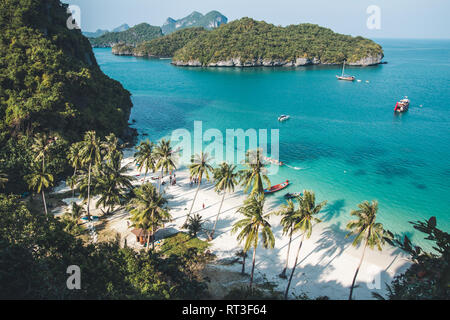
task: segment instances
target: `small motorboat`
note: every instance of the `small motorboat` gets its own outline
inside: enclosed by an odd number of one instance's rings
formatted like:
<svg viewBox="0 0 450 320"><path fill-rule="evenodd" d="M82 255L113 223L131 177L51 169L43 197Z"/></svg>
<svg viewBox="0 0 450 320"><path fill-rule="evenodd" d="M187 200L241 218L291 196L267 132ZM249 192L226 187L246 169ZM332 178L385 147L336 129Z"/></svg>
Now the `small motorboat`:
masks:
<svg viewBox="0 0 450 320"><path fill-rule="evenodd" d="M275 185L269 188L270 189L265 189L264 192L265 194L269 194L277 192L284 189L289 186L289 180L286 180L286 181L280 184Z"/></svg>
<svg viewBox="0 0 450 320"><path fill-rule="evenodd" d="M340 75L336 75L336 78L339 80L350 81L354 81L356 77L347 75L344 74L345 70L345 60L343 64L342 74L339 76Z"/></svg>
<svg viewBox="0 0 450 320"><path fill-rule="evenodd" d="M394 108L394 112L398 112L399 113L408 111L410 103L410 101L407 96L405 98L397 102Z"/></svg>
<svg viewBox="0 0 450 320"><path fill-rule="evenodd" d="M288 115L280 115L282 116L278 117L278 121L281 122L282 122L286 121L290 119L290 116Z"/></svg>
<svg viewBox="0 0 450 320"><path fill-rule="evenodd" d="M285 194L284 198L289 199L293 199L298 197L302 197L303 195L303 193L298 192L296 193L289 193Z"/></svg>

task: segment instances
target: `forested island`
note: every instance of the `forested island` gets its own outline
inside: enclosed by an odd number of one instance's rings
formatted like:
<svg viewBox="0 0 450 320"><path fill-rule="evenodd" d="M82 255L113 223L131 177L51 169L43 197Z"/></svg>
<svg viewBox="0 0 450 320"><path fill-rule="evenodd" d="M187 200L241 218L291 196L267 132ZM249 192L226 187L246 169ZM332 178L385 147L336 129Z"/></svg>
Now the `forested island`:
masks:
<svg viewBox="0 0 450 320"><path fill-rule="evenodd" d="M306 24L292 25L285 27L276 26L262 21L256 21L250 18L243 18L227 24L197 37L175 53L172 64L179 66L228 67L277 66L296 66L326 64L342 64L344 60L350 65L357 65L366 66L380 63L384 55L381 46L371 40L360 37L354 37L336 33L329 29L312 24Z"/></svg>
<svg viewBox="0 0 450 320"><path fill-rule="evenodd" d="M135 26L124 31L118 32L109 32L104 34L99 37L93 38L89 38L91 43L93 47L111 47L118 43L122 43L134 46L145 41L148 41L163 36L161 28L157 26L153 26L147 23L142 23Z"/></svg>

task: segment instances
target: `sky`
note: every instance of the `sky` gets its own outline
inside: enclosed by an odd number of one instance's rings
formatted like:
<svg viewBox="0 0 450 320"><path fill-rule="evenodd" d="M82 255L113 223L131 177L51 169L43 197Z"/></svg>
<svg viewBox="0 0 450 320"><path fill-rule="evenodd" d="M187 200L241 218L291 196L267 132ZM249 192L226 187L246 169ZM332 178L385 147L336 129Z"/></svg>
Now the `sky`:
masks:
<svg viewBox="0 0 450 320"><path fill-rule="evenodd" d="M371 38L441 38L450 39L450 0L444 0L275 0L123 0L61 0L66 3L79 6L81 10L81 26L84 31L94 31L98 29L106 29L110 30L122 24L126 23L131 26L144 22L154 25L161 26L168 17L178 19L186 16L195 10L204 14L212 10L216 10L227 16L230 21L244 17L249 17L278 25L286 25L309 22L333 29L333 31L354 36L359 35ZM375 11L367 12L370 6L379 7ZM370 19L370 28L367 26Z"/></svg>

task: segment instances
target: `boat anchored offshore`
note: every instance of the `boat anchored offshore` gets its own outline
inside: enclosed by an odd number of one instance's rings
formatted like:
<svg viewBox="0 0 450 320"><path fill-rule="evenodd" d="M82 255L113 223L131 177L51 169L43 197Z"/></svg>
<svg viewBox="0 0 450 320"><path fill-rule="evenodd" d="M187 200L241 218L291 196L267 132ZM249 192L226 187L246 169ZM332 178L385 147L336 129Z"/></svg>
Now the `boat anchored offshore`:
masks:
<svg viewBox="0 0 450 320"><path fill-rule="evenodd" d="M274 193L278 191L282 190L289 186L289 180L286 180L286 181L280 184L275 185L269 188L270 189L265 189L264 192L265 194L269 194Z"/></svg>
<svg viewBox="0 0 450 320"><path fill-rule="evenodd" d="M408 111L410 103L410 101L407 96L405 98L397 102L394 109L394 112L399 112L399 113Z"/></svg>
<svg viewBox="0 0 450 320"><path fill-rule="evenodd" d="M345 62L344 60L342 72L341 76L336 75L337 79L339 80L350 81L354 81L355 79L355 77L353 76L349 76L344 74L345 70Z"/></svg>
<svg viewBox="0 0 450 320"><path fill-rule="evenodd" d="M290 119L290 116L288 115L280 115L282 116L278 117L278 121L282 122L286 121Z"/></svg>

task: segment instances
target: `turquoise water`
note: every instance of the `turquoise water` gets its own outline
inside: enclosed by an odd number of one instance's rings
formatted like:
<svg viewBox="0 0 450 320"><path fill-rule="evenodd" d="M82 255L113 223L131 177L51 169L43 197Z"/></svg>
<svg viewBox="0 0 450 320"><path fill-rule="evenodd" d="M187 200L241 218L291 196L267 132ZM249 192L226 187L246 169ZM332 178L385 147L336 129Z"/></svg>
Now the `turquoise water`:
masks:
<svg viewBox="0 0 450 320"><path fill-rule="evenodd" d="M450 226L449 218L450 166L450 41L406 40L378 40L384 47L387 64L364 68L348 68L346 73L354 75L363 81L354 83L337 81L334 76L341 71L335 67L311 67L295 69L271 68L241 69L213 69L179 68L170 65L170 60L153 60L138 58L113 56L108 49L94 49L97 59L103 71L111 77L121 82L133 95L134 107L130 118L136 120L135 127L154 141L168 135L176 128L193 130L193 120L202 120L204 129L217 128L224 132L228 128L280 129L280 159L302 171L283 166L276 175L270 177L273 184L289 179L292 183L288 191L315 190L318 200L328 200L329 204L323 216L325 220L344 225L350 217L349 213L360 201L376 199L380 202L379 220L389 229L397 233L412 235L415 240L424 244L414 232L408 221L428 218L433 215L437 217L439 226L448 231ZM394 102L407 95L412 100L409 112L400 116L393 116ZM292 116L288 122L280 124L276 118L281 114L288 114ZM283 192L275 197L282 201Z"/></svg>

